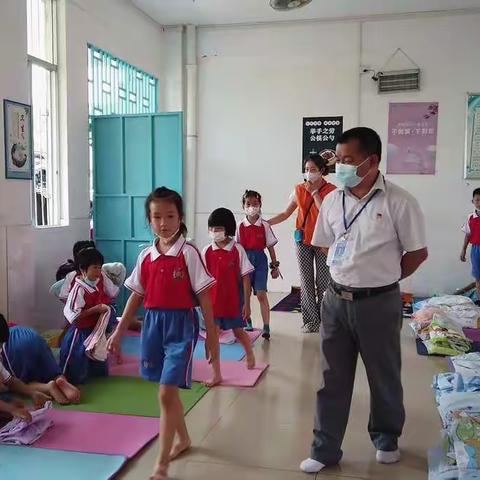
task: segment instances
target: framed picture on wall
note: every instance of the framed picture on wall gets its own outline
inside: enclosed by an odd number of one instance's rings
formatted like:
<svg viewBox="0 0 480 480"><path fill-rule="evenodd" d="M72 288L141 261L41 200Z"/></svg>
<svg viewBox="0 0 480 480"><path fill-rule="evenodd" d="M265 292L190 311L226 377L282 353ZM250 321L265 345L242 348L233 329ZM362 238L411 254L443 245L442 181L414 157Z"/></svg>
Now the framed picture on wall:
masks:
<svg viewBox="0 0 480 480"><path fill-rule="evenodd" d="M465 179L480 179L480 93L468 93L467 96L466 126L465 161Z"/></svg>
<svg viewBox="0 0 480 480"><path fill-rule="evenodd" d="M4 99L3 103L4 119L4 140L5 162L5 175L7 179L21 179L32 180L32 159L33 155L32 140L32 129L31 106L10 100Z"/></svg>

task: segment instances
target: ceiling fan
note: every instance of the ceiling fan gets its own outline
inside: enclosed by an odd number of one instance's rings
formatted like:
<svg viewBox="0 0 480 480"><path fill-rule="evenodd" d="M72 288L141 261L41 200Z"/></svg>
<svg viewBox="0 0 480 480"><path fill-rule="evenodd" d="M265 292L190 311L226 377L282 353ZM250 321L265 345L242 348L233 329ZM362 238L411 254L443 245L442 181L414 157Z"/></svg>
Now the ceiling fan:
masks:
<svg viewBox="0 0 480 480"><path fill-rule="evenodd" d="M303 7L310 3L313 0L270 0L270 5L273 9L281 11L287 11Z"/></svg>

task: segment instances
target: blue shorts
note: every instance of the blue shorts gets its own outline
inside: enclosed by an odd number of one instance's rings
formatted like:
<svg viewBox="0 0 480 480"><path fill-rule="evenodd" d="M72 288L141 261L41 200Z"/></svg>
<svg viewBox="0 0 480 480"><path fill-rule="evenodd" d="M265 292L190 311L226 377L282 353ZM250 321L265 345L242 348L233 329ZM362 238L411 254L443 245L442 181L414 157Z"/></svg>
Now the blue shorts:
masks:
<svg viewBox="0 0 480 480"><path fill-rule="evenodd" d="M33 382L47 383L57 377L61 374L61 370L45 340L37 332L30 328L21 326L14 326L9 329L10 332L9 339L5 347L5 352L14 375L26 384Z"/></svg>
<svg viewBox="0 0 480 480"><path fill-rule="evenodd" d="M78 328L74 325L71 325L62 340L60 348L60 367L65 376L70 383L77 385L86 383L89 378L108 376L108 361L95 361L86 356L84 342L92 332L94 328ZM107 329L107 333L113 331L117 324L116 315L115 311L112 311Z"/></svg>
<svg viewBox="0 0 480 480"><path fill-rule="evenodd" d="M183 310L151 310L147 309L144 318L141 337L141 371L142 377L150 381L157 382L163 385L172 385L184 389L191 389L193 354L199 333L198 317L195 309Z"/></svg>
<svg viewBox="0 0 480 480"><path fill-rule="evenodd" d="M227 318L223 317L217 318L215 320L215 324L222 330L229 330L237 328L241 328L243 329L246 325L246 323L242 316L234 318Z"/></svg>
<svg viewBox="0 0 480 480"><path fill-rule="evenodd" d="M260 291L267 291L268 269L269 271L267 256L263 250L247 250L246 252L249 260L255 269L250 275L250 277L252 288L255 294Z"/></svg>
<svg viewBox="0 0 480 480"><path fill-rule="evenodd" d="M472 245L471 248L471 255L472 273L473 277L478 281L480 280L480 245Z"/></svg>

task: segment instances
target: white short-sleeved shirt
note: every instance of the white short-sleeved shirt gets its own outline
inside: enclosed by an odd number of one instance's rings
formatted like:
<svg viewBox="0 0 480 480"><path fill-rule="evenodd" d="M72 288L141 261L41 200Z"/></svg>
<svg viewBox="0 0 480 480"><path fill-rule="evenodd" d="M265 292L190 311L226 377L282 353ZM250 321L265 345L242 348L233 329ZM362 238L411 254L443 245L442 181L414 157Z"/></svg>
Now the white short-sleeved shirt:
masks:
<svg viewBox="0 0 480 480"><path fill-rule="evenodd" d="M207 270L202 260L200 252L182 236L181 236L164 256L175 257L183 254L187 268L193 292L197 295L206 289L210 288L216 281ZM155 243L143 250L138 256L135 268L129 277L125 280L125 286L139 295L145 296L145 285L142 284L142 269L149 268L155 268L155 261L163 255L158 251ZM174 289L171 294L175 294Z"/></svg>
<svg viewBox="0 0 480 480"><path fill-rule="evenodd" d="M67 274L61 287L59 297L60 300L66 300L75 282L75 278L79 275L76 271L72 271ZM112 298L117 298L119 291L119 287L115 285L105 272L102 271L103 284L105 293Z"/></svg>
<svg viewBox="0 0 480 480"><path fill-rule="evenodd" d="M0 385L1 384L5 384L9 382L12 377L12 376L2 363L2 357L0 353ZM3 348L3 344L0 347L0 352Z"/></svg>
<svg viewBox="0 0 480 480"><path fill-rule="evenodd" d="M362 199L358 199L347 189L338 189L329 194L323 201L311 244L318 247L330 247L327 261L332 278L335 282L344 286L360 288L372 288L390 285L400 280L401 274L401 260L404 252L411 252L426 248L426 240L424 216L416 199L405 190L388 181L380 174L370 192ZM345 232L343 210L343 196L345 196L345 215L348 224L377 190L378 191L350 228L347 238L344 256L339 265L332 262L339 243L343 241L343 236Z"/></svg>
<svg viewBox="0 0 480 480"><path fill-rule="evenodd" d="M251 273L255 270L253 266L249 260L245 250L242 245L241 245L232 239L224 248L223 246L223 250L230 252L235 248L238 252L240 264L240 273L242 277ZM215 242L210 243L212 244L205 246L202 252L202 257L205 264L207 264L206 257L206 253L210 247L213 251L217 251L221 249Z"/></svg>

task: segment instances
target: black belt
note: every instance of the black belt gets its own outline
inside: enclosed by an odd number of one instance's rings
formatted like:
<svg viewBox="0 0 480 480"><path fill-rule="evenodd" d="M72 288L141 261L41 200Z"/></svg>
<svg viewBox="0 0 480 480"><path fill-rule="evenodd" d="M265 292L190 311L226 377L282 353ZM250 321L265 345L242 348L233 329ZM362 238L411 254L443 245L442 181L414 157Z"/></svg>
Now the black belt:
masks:
<svg viewBox="0 0 480 480"><path fill-rule="evenodd" d="M367 298L376 296L380 294L389 292L394 290L398 288L399 284L397 282L393 284L381 287L371 288L365 288L353 289L331 282L330 286L335 293L342 297L342 299L349 301L359 300Z"/></svg>

